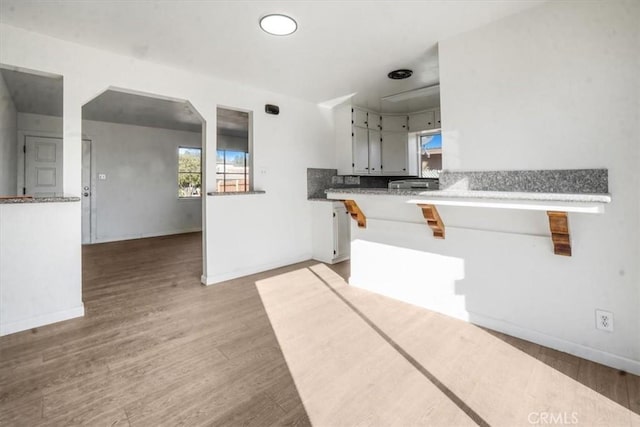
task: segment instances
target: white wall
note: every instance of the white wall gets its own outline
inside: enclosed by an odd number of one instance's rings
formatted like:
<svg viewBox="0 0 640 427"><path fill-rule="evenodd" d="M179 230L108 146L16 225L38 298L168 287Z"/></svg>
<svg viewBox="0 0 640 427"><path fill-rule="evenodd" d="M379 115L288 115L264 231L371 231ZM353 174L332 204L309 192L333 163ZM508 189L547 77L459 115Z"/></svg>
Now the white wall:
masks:
<svg viewBox="0 0 640 427"><path fill-rule="evenodd" d="M365 250L352 249L352 278L356 282L381 278L380 268L366 271L362 255L383 241L389 245L376 253L385 253L386 265L395 265L399 271L411 270L416 299L422 291L431 292L431 308L603 363L640 373L640 198L639 183L640 139L638 27L640 4L613 2L552 2L439 43L444 169L481 170L609 168L609 186L613 200L602 215L569 214L573 251L573 257L553 256L546 215L541 212L499 212L491 209L447 207L439 210L448 231L445 241L433 240L426 225L397 225L397 232L392 234L389 226L373 220L366 231L356 231L354 237ZM615 331L611 334L595 329L595 308L613 312ZM406 248L418 251L417 262L406 264L401 256ZM434 255L444 255L458 267L451 270ZM456 259L465 266L460 272Z"/></svg>
<svg viewBox="0 0 640 427"><path fill-rule="evenodd" d="M93 239L95 243L180 233L202 230L202 213L201 199L177 199L177 147L200 147L202 139L200 133L83 120L83 138L92 140L92 172L94 184L93 199ZM18 113L18 131L22 134L62 135L62 118L24 113ZM98 180L98 174L107 174L107 180Z"/></svg>
<svg viewBox="0 0 640 427"><path fill-rule="evenodd" d="M331 167L334 163L331 116L316 105L290 97L209 76L151 63L64 41L0 24L0 63L63 75L65 80L64 110L64 192L77 196L81 187L81 106L109 87L122 88L184 100L189 100L202 116L210 129L215 129L217 105L255 112L253 119L253 159L255 188L266 190L266 194L259 196L206 197L204 205L205 214L205 259L203 267L204 281L212 282L208 277L234 276L240 272L265 268L310 256L311 251L309 206L306 202L306 167ZM214 191L216 131L208 131L206 135L205 153L212 153L206 157L207 191ZM268 247L266 251L226 263L230 253L242 253L248 247ZM282 110L279 116L266 115L263 111L266 103L278 104ZM74 204L77 214L77 227L80 228L80 204ZM226 244L226 250L213 248L214 242ZM252 210L235 211L242 202ZM259 207L247 202L260 197ZM71 266L80 271L80 261ZM17 281L6 286L21 286ZM81 243L78 235L77 244L79 249Z"/></svg>
<svg viewBox="0 0 640 427"><path fill-rule="evenodd" d="M83 121L83 135L92 141L93 157L95 161L94 174L106 174L108 180L94 180L95 186L96 237L98 242L162 235L201 230L202 222L202 199L179 199L177 193L177 161L178 147L201 147L202 138L200 133L90 121Z"/></svg>
<svg viewBox="0 0 640 427"><path fill-rule="evenodd" d="M0 73L0 195L15 195L17 186L17 161L16 150L17 144L16 140L17 136L16 130L17 116L16 110L12 99L2 75Z"/></svg>
<svg viewBox="0 0 640 427"><path fill-rule="evenodd" d="M80 231L79 223L80 217L79 202L67 202L65 203L46 203L0 204L0 335L3 335L83 315L84 309L81 297L81 273L78 267L81 262Z"/></svg>

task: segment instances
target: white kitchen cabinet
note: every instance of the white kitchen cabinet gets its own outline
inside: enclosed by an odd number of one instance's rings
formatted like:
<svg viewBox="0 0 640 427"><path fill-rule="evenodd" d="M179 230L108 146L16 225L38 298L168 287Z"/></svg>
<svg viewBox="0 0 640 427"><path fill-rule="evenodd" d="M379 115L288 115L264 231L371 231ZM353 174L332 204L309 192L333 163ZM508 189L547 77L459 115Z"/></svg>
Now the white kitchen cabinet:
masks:
<svg viewBox="0 0 640 427"><path fill-rule="evenodd" d="M359 127L366 128L367 126L368 113L365 111L357 109L352 109L352 120L353 126Z"/></svg>
<svg viewBox="0 0 640 427"><path fill-rule="evenodd" d="M353 127L353 173L358 174L381 174L382 170L380 132L376 130L370 130L365 128Z"/></svg>
<svg viewBox="0 0 640 427"><path fill-rule="evenodd" d="M381 135L380 131L376 130L368 130L369 154L369 173L374 175L378 174L382 174L382 164L381 141Z"/></svg>
<svg viewBox="0 0 640 427"><path fill-rule="evenodd" d="M409 160L408 153L409 143L408 132L392 132L382 131L382 155L383 175L409 175Z"/></svg>
<svg viewBox="0 0 640 427"><path fill-rule="evenodd" d="M382 131L407 132L407 116L403 115L402 116L398 115L382 115Z"/></svg>
<svg viewBox="0 0 640 427"><path fill-rule="evenodd" d="M318 201L312 201L312 235L312 259L331 264L343 261L349 259L350 251L350 224L351 218L342 202Z"/></svg>
<svg viewBox="0 0 640 427"><path fill-rule="evenodd" d="M436 128L441 128L441 114L440 110L436 110L435 113L435 118Z"/></svg>
<svg viewBox="0 0 640 427"><path fill-rule="evenodd" d="M436 116L435 111L427 111L418 113L410 114L408 120L408 128L409 132L414 132L433 129L440 126L436 126Z"/></svg>
<svg viewBox="0 0 640 427"><path fill-rule="evenodd" d="M381 118L379 114L369 112L367 116L367 128L373 130L377 130L379 131L381 127Z"/></svg>
<svg viewBox="0 0 640 427"><path fill-rule="evenodd" d="M360 174L369 174L369 130L362 127L357 127L353 126L353 138L352 142L353 148L353 173Z"/></svg>

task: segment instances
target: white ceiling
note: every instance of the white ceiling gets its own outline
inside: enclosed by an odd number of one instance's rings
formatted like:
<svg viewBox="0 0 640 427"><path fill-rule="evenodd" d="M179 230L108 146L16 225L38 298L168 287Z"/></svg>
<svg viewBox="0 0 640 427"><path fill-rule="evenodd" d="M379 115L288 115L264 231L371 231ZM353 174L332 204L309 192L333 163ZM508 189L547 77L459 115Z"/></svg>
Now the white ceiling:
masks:
<svg viewBox="0 0 640 427"><path fill-rule="evenodd" d="M112 90L107 90L83 106L82 111L82 119L195 132L201 132L201 118L188 102L171 100ZM62 117L63 107L63 77L49 77L31 73L4 68L0 68L0 76L5 82L17 112ZM217 114L217 134L248 138L249 119L247 113L218 107Z"/></svg>
<svg viewBox="0 0 640 427"><path fill-rule="evenodd" d="M83 119L108 122L195 132L201 132L201 119L190 104L182 101L175 101L144 96L111 90L107 90L83 106L82 111Z"/></svg>
<svg viewBox="0 0 640 427"><path fill-rule="evenodd" d="M356 103L364 107L381 108L379 97L439 82L437 49L438 41L539 4L545 0L493 1L472 0L444 1L154 1L143 0L115 1L1 0L0 5L0 22L72 41L147 60L200 72L320 103L355 93ZM286 13L298 21L298 32L286 37L270 36L259 29L259 17L270 13ZM395 82L386 77L387 72L399 68L412 68L415 74L409 79Z"/></svg>
<svg viewBox="0 0 640 427"><path fill-rule="evenodd" d="M19 71L0 68L0 73L5 82L15 107L18 112L32 113L53 116L62 117L63 105L63 77L48 77Z"/></svg>

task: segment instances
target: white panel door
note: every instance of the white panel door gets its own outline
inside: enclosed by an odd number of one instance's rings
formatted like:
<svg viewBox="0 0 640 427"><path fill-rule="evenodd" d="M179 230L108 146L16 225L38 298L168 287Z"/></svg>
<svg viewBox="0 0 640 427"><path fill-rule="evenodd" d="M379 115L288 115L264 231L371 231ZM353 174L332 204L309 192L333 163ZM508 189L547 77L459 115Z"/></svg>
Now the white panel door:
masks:
<svg viewBox="0 0 640 427"><path fill-rule="evenodd" d="M357 127L353 127L353 172L357 174L369 174L369 159L368 136L369 131L365 128Z"/></svg>
<svg viewBox="0 0 640 427"><path fill-rule="evenodd" d="M382 160L384 168L383 170L385 175L408 175L408 134L404 132L382 132Z"/></svg>
<svg viewBox="0 0 640 427"><path fill-rule="evenodd" d="M62 184L62 138L25 136L25 194L37 197L41 197L62 196L63 187Z"/></svg>
<svg viewBox="0 0 640 427"><path fill-rule="evenodd" d="M82 140L82 189L81 193L82 213L82 243L85 244L91 243L91 232L92 182L91 147L91 140Z"/></svg>

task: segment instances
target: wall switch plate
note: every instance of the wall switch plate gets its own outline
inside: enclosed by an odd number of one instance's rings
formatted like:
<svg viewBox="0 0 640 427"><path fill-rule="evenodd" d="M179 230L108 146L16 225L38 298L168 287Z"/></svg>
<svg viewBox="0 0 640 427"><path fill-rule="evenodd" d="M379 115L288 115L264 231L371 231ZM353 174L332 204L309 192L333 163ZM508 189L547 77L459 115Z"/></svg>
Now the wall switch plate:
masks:
<svg viewBox="0 0 640 427"><path fill-rule="evenodd" d="M106 174L98 174L98 179L101 180L106 180Z"/></svg>
<svg viewBox="0 0 640 427"><path fill-rule="evenodd" d="M614 331L613 317L613 313L607 311L601 310L595 310L596 318L596 329L610 332Z"/></svg>

